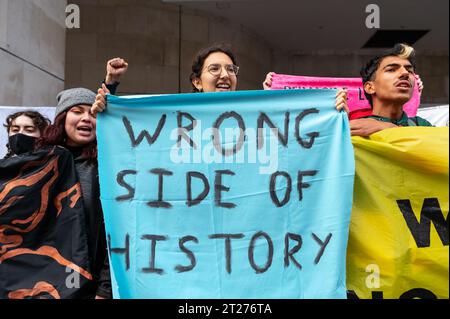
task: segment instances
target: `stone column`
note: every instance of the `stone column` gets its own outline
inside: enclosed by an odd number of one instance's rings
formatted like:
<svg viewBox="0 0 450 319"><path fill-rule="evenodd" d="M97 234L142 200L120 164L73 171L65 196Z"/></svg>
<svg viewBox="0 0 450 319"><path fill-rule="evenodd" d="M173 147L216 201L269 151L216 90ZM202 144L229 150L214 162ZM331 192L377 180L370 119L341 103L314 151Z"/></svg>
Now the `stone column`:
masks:
<svg viewBox="0 0 450 319"><path fill-rule="evenodd" d="M65 71L65 44L66 40L65 21L66 16L65 9L67 4L67 0L0 0L0 105L19 106L51 106L56 105L56 94L64 88Z"/></svg>

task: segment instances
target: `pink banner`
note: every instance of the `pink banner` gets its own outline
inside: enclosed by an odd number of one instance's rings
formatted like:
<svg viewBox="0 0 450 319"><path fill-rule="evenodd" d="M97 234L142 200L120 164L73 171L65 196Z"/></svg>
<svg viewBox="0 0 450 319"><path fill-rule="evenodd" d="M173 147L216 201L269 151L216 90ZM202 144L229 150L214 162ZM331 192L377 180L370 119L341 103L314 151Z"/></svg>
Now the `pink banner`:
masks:
<svg viewBox="0 0 450 319"><path fill-rule="evenodd" d="M314 88L328 88L332 89L341 88L347 88L348 94L348 104L350 111L350 118L352 119L362 117L371 114L371 108L369 103L364 94L362 80L361 78L341 78L294 76L273 73L272 84L271 90ZM416 80L413 96L409 102L404 105L404 110L410 118L416 116L420 102L420 95Z"/></svg>

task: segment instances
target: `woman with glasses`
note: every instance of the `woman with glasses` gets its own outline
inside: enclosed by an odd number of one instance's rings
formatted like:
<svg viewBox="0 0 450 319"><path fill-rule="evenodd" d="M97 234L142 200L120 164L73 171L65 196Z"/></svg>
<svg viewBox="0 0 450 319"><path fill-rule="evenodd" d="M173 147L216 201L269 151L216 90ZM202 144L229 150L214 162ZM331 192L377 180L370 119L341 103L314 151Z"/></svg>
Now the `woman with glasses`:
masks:
<svg viewBox="0 0 450 319"><path fill-rule="evenodd" d="M192 67L192 72L190 78L193 88L193 92L219 92L236 91L239 69L234 55L228 47L221 45L216 45L201 50L195 58ZM347 100L347 92L344 90L339 90L336 96L336 100L335 105L337 110L345 109L348 113ZM271 89L271 85L273 73L271 71L267 76L263 84L264 91Z"/></svg>
<svg viewBox="0 0 450 319"><path fill-rule="evenodd" d="M193 92L219 92L236 91L237 85L237 78L239 70L235 56L227 46L218 45L206 48L200 51L194 59L192 66L192 71L190 78L193 88Z"/></svg>
<svg viewBox="0 0 450 319"><path fill-rule="evenodd" d="M192 66L192 72L190 76L190 81L193 88L193 92L198 93L225 92L237 91L239 69L236 58L230 48L222 44L218 44L202 49L194 58ZM110 92L104 84L98 91L96 100L91 111L95 113L104 111L106 107L106 94ZM336 96L336 109L339 110L345 109L348 113L347 100L347 92L341 89ZM266 90L271 88L267 84L267 78L262 87Z"/></svg>

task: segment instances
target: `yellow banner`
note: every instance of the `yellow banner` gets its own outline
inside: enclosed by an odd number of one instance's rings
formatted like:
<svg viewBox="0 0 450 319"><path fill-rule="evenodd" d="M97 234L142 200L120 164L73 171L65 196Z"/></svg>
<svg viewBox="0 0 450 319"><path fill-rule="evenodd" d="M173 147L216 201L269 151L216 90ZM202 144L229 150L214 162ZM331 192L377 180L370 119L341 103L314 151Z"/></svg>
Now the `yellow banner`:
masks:
<svg viewBox="0 0 450 319"><path fill-rule="evenodd" d="M448 221L449 199L449 128L412 127L384 130L367 138L353 137L356 160L356 168L354 197L347 257L347 286L351 297L363 299L434 298L449 298L449 225Z"/></svg>

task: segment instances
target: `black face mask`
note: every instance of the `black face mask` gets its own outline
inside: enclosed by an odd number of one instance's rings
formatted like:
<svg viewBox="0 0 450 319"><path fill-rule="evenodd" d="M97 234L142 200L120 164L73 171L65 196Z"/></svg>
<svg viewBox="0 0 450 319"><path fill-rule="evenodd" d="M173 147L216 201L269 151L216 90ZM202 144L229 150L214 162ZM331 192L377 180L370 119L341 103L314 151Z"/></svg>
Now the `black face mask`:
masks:
<svg viewBox="0 0 450 319"><path fill-rule="evenodd" d="M32 151L34 150L34 147L37 140L37 138L22 134L19 133L9 137L8 144L13 153L17 155Z"/></svg>

